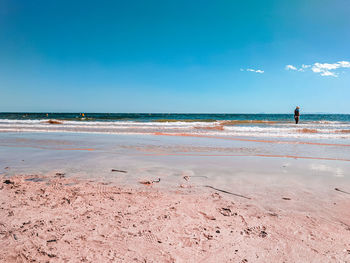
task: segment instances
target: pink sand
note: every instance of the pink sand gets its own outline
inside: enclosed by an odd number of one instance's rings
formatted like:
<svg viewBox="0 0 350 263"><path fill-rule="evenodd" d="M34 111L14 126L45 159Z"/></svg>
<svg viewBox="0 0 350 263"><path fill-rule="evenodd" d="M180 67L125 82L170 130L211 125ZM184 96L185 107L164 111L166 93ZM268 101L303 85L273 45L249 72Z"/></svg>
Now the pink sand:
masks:
<svg viewBox="0 0 350 263"><path fill-rule="evenodd" d="M17 176L9 178L1 178L0 187L0 262L29 262L33 261L46 262L129 262L350 262L350 199L338 205L338 213L345 219L341 222L329 221L320 216L282 209L277 209L272 213L261 208L257 204L260 200L249 200L210 190L197 189L184 180L184 184L171 191L157 190L155 185L142 188L126 188L88 181L50 176L39 182L25 181L28 176ZM11 180L9 184L3 183L5 179ZM281 202L293 202L293 200L284 200Z"/></svg>

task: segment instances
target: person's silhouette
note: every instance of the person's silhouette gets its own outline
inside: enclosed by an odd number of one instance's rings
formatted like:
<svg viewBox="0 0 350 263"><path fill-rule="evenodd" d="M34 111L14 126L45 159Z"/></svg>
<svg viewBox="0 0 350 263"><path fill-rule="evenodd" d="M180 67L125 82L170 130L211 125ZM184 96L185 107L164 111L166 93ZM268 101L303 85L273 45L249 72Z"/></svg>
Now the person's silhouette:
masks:
<svg viewBox="0 0 350 263"><path fill-rule="evenodd" d="M297 106L294 112L294 115L295 123L298 124L300 115L299 109L301 109Z"/></svg>

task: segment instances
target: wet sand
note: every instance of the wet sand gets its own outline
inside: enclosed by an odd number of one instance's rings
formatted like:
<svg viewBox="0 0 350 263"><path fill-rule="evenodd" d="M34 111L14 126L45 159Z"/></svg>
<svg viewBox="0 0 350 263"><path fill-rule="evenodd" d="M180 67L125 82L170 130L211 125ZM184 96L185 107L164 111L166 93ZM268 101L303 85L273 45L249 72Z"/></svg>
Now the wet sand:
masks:
<svg viewBox="0 0 350 263"><path fill-rule="evenodd" d="M0 204L0 262L218 262L350 262L350 204L349 161L343 161L349 148L329 145L298 144L245 141L209 140L205 138L178 138L173 136L135 137L56 135L20 135L0 135ZM284 156L312 156L312 159L288 158Z"/></svg>

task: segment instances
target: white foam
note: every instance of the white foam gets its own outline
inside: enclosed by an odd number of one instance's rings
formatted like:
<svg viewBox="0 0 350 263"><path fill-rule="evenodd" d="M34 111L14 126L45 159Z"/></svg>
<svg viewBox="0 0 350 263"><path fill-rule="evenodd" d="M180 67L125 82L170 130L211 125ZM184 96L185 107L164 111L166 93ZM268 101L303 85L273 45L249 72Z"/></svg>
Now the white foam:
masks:
<svg viewBox="0 0 350 263"><path fill-rule="evenodd" d="M282 123L272 124L237 125L223 126L223 130L211 130L206 128L216 126L220 123L218 122L147 122L125 121L103 122L105 121L64 121L58 120L63 123L55 124L50 124L45 120L14 120L2 119L0 122L0 131L5 132L58 132L91 133L122 134L154 134L155 132L174 133L188 133L196 135L229 136L273 137L288 138L336 139L350 139L350 133L342 133L338 130L345 129L350 129L350 123L333 122L332 124L326 123L311 122L299 125ZM304 128L315 130L316 132L302 132Z"/></svg>

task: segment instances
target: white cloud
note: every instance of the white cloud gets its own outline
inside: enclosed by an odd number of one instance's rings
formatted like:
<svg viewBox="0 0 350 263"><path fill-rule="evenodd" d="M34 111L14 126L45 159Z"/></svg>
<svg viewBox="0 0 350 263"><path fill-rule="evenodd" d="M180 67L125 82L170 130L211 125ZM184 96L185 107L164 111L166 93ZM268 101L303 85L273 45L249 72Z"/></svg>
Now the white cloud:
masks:
<svg viewBox="0 0 350 263"><path fill-rule="evenodd" d="M299 71L304 72L306 69L311 67L311 65L307 65L303 64L302 65L298 70Z"/></svg>
<svg viewBox="0 0 350 263"><path fill-rule="evenodd" d="M339 61L338 63L341 67L346 68L350 68L350 62L346 61Z"/></svg>
<svg viewBox="0 0 350 263"><path fill-rule="evenodd" d="M297 68L295 66L291 65L286 65L285 69L288 70L297 70Z"/></svg>
<svg viewBox="0 0 350 263"><path fill-rule="evenodd" d="M339 76L334 72L331 72L339 68L343 67L343 65L346 65L346 61L341 61L343 62L333 63L334 64L326 63L314 63L311 69L314 73L318 73L322 76L331 76L335 77Z"/></svg>
<svg viewBox="0 0 350 263"><path fill-rule="evenodd" d="M338 75L332 72L328 71L323 71L325 72L321 72L321 76L329 76L338 77Z"/></svg>
<svg viewBox="0 0 350 263"><path fill-rule="evenodd" d="M327 76L338 77L338 73L336 72L335 71L341 68L350 68L350 62L346 61L338 61L340 62L332 63L319 63L317 62L311 65L307 65L303 64L302 65L299 69L296 67L292 65L286 65L285 69L288 70L305 71L305 70L310 68L312 72L320 74L322 76Z"/></svg>
<svg viewBox="0 0 350 263"><path fill-rule="evenodd" d="M259 73L261 74L265 72L264 71L259 69L256 70L254 69L249 68L244 71L252 72ZM243 69L240 70L243 71L245 70Z"/></svg>

